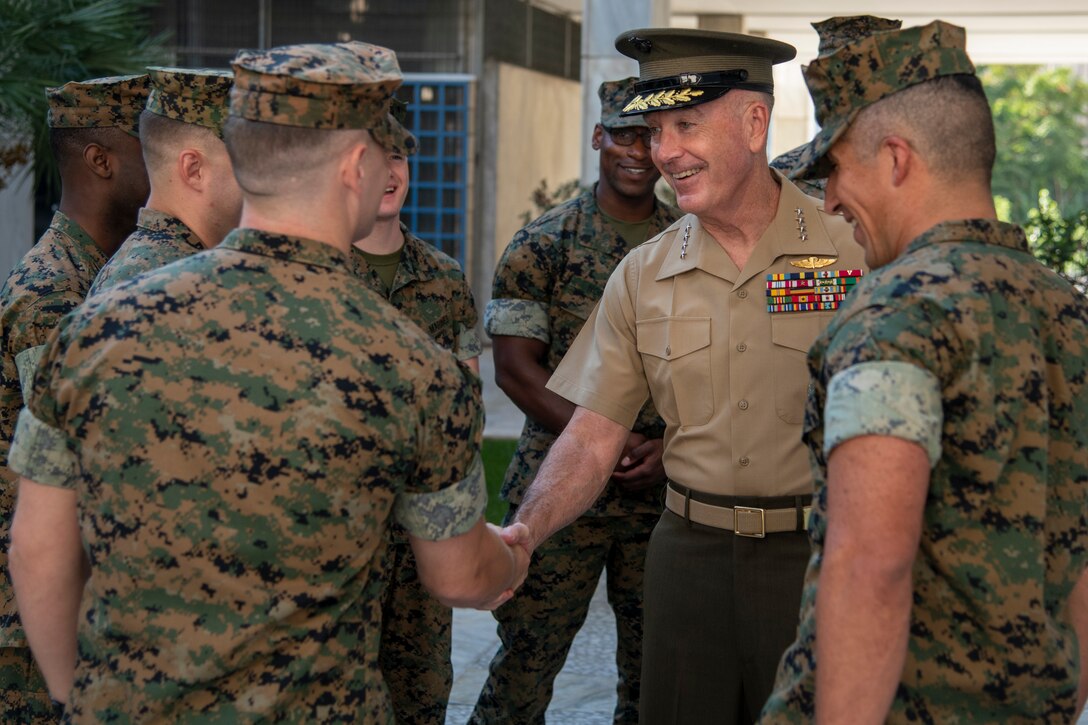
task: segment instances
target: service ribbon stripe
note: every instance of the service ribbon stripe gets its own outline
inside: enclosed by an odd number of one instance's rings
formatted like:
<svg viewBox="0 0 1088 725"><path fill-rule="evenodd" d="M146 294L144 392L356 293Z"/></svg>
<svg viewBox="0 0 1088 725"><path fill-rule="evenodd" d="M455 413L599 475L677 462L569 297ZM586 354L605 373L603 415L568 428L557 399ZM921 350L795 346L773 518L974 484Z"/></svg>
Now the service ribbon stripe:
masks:
<svg viewBox="0 0 1088 725"><path fill-rule="evenodd" d="M838 302L846 299L846 293L840 294L811 294L795 295L784 298L772 298L769 303L774 304L819 302Z"/></svg>
<svg viewBox="0 0 1088 725"><path fill-rule="evenodd" d="M787 296L798 294L829 294L840 293L844 294L849 292L853 289L854 285L821 285L810 287L774 288L766 289L766 296L770 297Z"/></svg>
<svg viewBox="0 0 1088 725"><path fill-rule="evenodd" d="M791 280L767 281L765 286L769 289L782 289L805 288L837 285L844 286L852 286L857 284L858 278L854 277L848 277L846 278L835 278L804 280Z"/></svg>
<svg viewBox="0 0 1088 725"><path fill-rule="evenodd" d="M846 270L819 270L804 272L774 273L766 275L767 281L822 279L843 277L846 278L859 277L863 276L863 270L859 269L848 269Z"/></svg>
<svg viewBox="0 0 1088 725"><path fill-rule="evenodd" d="M773 313L786 312L825 311L832 311L837 309L840 303L836 301L834 302L814 302L804 303L772 304L767 306L768 312Z"/></svg>

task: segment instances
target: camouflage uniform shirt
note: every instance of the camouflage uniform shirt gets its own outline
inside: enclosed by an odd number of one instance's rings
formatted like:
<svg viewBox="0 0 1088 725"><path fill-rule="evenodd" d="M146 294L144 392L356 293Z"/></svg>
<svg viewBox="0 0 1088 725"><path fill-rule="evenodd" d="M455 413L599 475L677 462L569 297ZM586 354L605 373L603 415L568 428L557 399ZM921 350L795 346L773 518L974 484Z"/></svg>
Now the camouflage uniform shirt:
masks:
<svg viewBox="0 0 1088 725"><path fill-rule="evenodd" d="M492 299L485 313L485 328L490 335L504 335L536 339L548 344L545 367L554 372L602 295L608 278L625 255L644 240L625 240L613 230L602 215L595 198L595 188L552 209L519 231L502 255L494 277ZM557 436L527 416L516 452L505 477L502 498L517 505ZM661 511L661 490L659 486L635 493L625 493L612 482L587 513L591 515L622 515L632 513L655 513ZM653 439L663 437L665 425L650 403L645 404L632 430ZM669 227L678 216L675 210L656 201L648 233L650 239Z"/></svg>
<svg viewBox="0 0 1088 725"><path fill-rule="evenodd" d="M425 331L440 346L453 352L459 360L467 360L479 356L482 348L476 328L478 317L474 298L458 262L412 233L401 223L404 240L401 259L388 298L389 302L404 313ZM382 285L376 271L369 268L361 253L356 250L354 257L357 272L377 293L382 294Z"/></svg>
<svg viewBox="0 0 1088 725"><path fill-rule="evenodd" d="M984 219L941 223L912 242L901 257L870 275L847 300L808 357L814 384L806 415L805 434L815 465L816 490L810 528L814 549L807 574L798 637L780 664L775 692L763 713L764 722L809 722L814 714L815 598L827 530L826 437L829 431L824 410L831 377L868 363L908 365L934 377L940 392L939 451L935 449L919 547L913 567L913 602L907 660L887 722L1074 722L1078 648L1065 602L1088 557L1088 299L1032 259L1020 228ZM890 389L886 414L856 431L913 438L898 429L911 406L903 391Z"/></svg>
<svg viewBox="0 0 1088 725"><path fill-rule="evenodd" d="M88 295L95 294L150 270L156 269L204 250L204 245L200 238L180 219L147 207L140 210L136 229L124 242L97 275Z"/></svg>
<svg viewBox="0 0 1088 725"><path fill-rule="evenodd" d="M0 577L0 646L25 646L25 639L17 614L6 566L10 524L15 502L14 477L7 467L8 451L23 400L19 370L31 371L47 339L63 317L82 303L95 276L107 259L86 231L58 210L44 235L14 268L0 292L0 344L3 350L0 365L0 464L0 564L3 573Z"/></svg>
<svg viewBox="0 0 1088 725"><path fill-rule="evenodd" d="M385 531L392 516L415 536L435 540L466 532L480 516L486 495L477 453L482 422L479 381L353 276L348 255L320 242L242 229L233 231L220 246L119 285L87 301L46 348L11 449L12 468L45 484L75 486L90 571L79 618L79 657L68 711L75 721L269 721L390 723L393 718L377 661ZM56 456L58 434L69 455Z"/></svg>

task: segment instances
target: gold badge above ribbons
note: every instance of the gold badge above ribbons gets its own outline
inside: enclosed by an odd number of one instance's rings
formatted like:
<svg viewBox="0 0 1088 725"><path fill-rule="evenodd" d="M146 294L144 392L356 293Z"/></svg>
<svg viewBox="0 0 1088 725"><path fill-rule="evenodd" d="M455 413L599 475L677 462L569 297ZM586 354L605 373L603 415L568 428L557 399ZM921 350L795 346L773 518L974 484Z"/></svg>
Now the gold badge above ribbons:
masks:
<svg viewBox="0 0 1088 725"><path fill-rule="evenodd" d="M672 106L692 101L696 97L703 95L705 91L687 88L673 89L650 94L644 97L640 93L624 107L622 113L634 110L641 111L647 111L650 107L659 108L663 106Z"/></svg>
<svg viewBox="0 0 1088 725"><path fill-rule="evenodd" d="M790 265L800 268L807 269L817 269L825 267L835 263L836 258L824 258L812 256L801 260L790 261Z"/></svg>

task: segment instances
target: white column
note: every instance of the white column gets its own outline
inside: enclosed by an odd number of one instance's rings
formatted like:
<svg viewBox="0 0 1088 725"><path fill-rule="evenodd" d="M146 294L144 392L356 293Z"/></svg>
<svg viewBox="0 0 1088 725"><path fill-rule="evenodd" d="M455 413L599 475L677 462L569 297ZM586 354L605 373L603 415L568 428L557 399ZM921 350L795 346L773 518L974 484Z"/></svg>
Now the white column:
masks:
<svg viewBox="0 0 1088 725"><path fill-rule="evenodd" d="M581 70L583 121L581 182L588 185L597 179L599 168L597 154L589 147L593 129L600 117L600 107L597 90L601 82L639 75L636 61L620 54L615 48L614 41L619 34L630 29L653 27L667 27L669 23L671 0L583 0Z"/></svg>

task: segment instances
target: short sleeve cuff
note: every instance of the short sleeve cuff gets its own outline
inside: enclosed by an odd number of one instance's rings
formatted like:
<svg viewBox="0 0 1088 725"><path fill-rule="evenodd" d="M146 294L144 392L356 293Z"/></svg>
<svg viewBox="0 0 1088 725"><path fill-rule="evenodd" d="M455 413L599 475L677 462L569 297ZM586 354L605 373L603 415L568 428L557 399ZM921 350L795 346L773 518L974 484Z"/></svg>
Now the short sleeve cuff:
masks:
<svg viewBox="0 0 1088 725"><path fill-rule="evenodd" d="M477 454L465 478L455 484L435 492L419 493L402 493L397 498L394 510L395 519L412 535L430 541L446 539L465 533L473 527L483 514L487 501L487 492L481 459Z"/></svg>
<svg viewBox="0 0 1088 725"><path fill-rule="evenodd" d="M482 351L482 344L479 335L474 327L462 329L458 335L456 356L458 360L465 361L479 356Z"/></svg>
<svg viewBox="0 0 1088 725"><path fill-rule="evenodd" d="M511 299L493 299L487 305L485 311L485 331L492 336L509 336L535 339L545 343L550 343L547 306L543 303L529 300Z"/></svg>
<svg viewBox="0 0 1088 725"><path fill-rule="evenodd" d="M45 349L45 345L39 345L22 351L15 356L15 362L19 378L22 395L24 400L29 400L29 389L40 361L43 356Z"/></svg>
<svg viewBox="0 0 1088 725"><path fill-rule="evenodd" d="M929 371L909 363L888 361L876 361L854 365L834 375L829 384L824 413L824 453L828 456L834 447L852 438L867 435L890 436L917 443L926 451L931 468L941 456L941 433L943 422L943 412L939 380Z"/></svg>
<svg viewBox="0 0 1088 725"><path fill-rule="evenodd" d="M76 484L78 467L76 457L69 445L69 440L64 433L39 420L27 408L23 408L19 416L9 455L9 467L18 474L37 483L73 490Z"/></svg>

